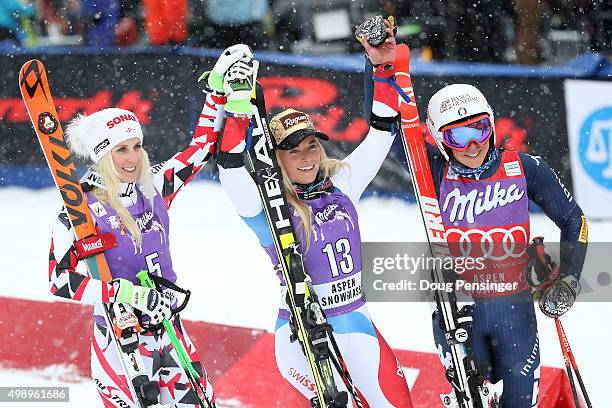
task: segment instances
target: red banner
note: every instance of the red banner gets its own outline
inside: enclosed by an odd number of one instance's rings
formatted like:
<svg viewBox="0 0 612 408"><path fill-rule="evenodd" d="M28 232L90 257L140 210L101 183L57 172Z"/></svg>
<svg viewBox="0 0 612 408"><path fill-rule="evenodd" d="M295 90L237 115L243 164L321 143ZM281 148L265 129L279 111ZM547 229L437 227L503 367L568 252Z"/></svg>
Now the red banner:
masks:
<svg viewBox="0 0 612 408"><path fill-rule="evenodd" d="M186 321L185 325L191 338L198 349L212 381L218 399L238 401L243 405L251 407L310 407L309 403L281 377L275 364L273 334L264 331L202 322ZM51 303L0 297L0 308L3 312L3 317L0 321L0 367L26 370L40 369L53 365L72 366L74 376L90 377L90 338L93 329L92 308L75 303L55 302ZM410 386L414 408L430 408L440 405L439 393L448 392L449 387L436 354L402 350L394 350L406 374ZM571 393L564 371L558 368L541 367L540 395L538 408L570 408ZM37 318L23 319L24 310Z"/></svg>

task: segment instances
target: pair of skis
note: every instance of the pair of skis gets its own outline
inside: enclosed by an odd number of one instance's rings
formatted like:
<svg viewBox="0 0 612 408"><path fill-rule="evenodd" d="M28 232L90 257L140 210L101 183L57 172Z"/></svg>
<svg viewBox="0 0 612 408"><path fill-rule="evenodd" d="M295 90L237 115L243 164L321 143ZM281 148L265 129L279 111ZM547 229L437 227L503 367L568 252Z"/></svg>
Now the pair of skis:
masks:
<svg viewBox="0 0 612 408"><path fill-rule="evenodd" d="M250 146L246 153L246 164L257 186L277 252L283 279L287 286L287 302L291 310L294 337L299 340L312 371L318 397L313 406L328 407L347 406L347 396L336 388L331 368L332 364L337 368L357 406L362 406L358 393L352 383L338 350L331 350L330 345L335 346L334 337L303 265L301 252L296 240L280 169L274 151L275 146L268 129L265 104L261 88L258 83L255 94L253 124ZM433 255L445 256L450 253L445 237L445 228L442 222L436 193L427 156L409 71L409 48L405 45L397 45L396 80L400 88L410 96L400 106L402 138L411 173ZM466 312L458 309L455 293L440 291L436 295L436 301L443 320L446 335L452 354L453 366L446 374L453 388L450 394L441 395L444 406L451 408L490 408L499 406L499 398L501 394L501 382L494 386L486 381L477 368L470 345L471 316ZM433 276L434 282L446 282L442 271L434 268Z"/></svg>
<svg viewBox="0 0 612 408"><path fill-rule="evenodd" d="M270 134L266 117L266 109L262 87L257 84L252 102L254 107L251 138L248 149L245 153L247 167L257 186L277 252L281 274L287 289L286 298L291 314L292 341L298 340L310 366L317 395L311 402L313 407L326 408L336 408L347 407L348 396L346 391L339 391L334 379L334 369L338 372L356 407L363 407L359 393L353 383L333 335L331 326L328 322L312 285L312 281L304 267L301 250L296 240L295 230L290 217L290 210L283 184L282 174L275 153L275 144Z"/></svg>
<svg viewBox="0 0 612 408"><path fill-rule="evenodd" d="M410 75L409 57L410 53L407 45L401 43L397 46L396 67L396 81L404 94L400 100L400 108L402 140L415 192L428 238L430 249L433 256L447 257L450 252L445 236L445 227L443 223L428 158ZM477 367L471 344L471 328L472 318L467 308L459 309L455 293L437 290L435 296L438 311L442 321L446 339L451 350L452 366L446 370L446 376L452 387L451 393L440 395L444 406L451 408L488 408L499 407L503 385L501 381L493 385L486 380ZM432 271L432 279L434 283L443 283L448 281L444 272L437 266Z"/></svg>
<svg viewBox="0 0 612 408"><path fill-rule="evenodd" d="M24 64L20 71L19 82L21 94L55 183L62 197L65 209L77 240L95 236L97 231L86 201L86 197L81 187L74 162L64 136L52 98L44 65L39 60L31 60ZM151 407L156 408L164 407L159 402L159 385L149 379L141 356L138 350L138 332L133 325L128 324L133 314L129 305L115 304L112 308L107 304L103 304L104 316L109 334L117 348L122 367L128 380L127 384L133 404L139 408ZM88 272L92 278L107 281L113 279L103 252L85 259ZM201 407L214 408L209 400L189 359L181 361ZM172 334L176 338L172 325L164 320L165 327L172 340ZM178 339L175 345L180 356L182 351L186 354ZM123 330L113 330L113 326L124 326ZM154 284L149 281L142 281L148 286Z"/></svg>

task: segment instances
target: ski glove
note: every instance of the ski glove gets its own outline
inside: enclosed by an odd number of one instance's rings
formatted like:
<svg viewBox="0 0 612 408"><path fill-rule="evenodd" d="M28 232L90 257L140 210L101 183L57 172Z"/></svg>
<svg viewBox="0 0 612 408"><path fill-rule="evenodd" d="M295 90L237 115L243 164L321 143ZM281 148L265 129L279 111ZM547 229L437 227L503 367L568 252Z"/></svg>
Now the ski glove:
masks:
<svg viewBox="0 0 612 408"><path fill-rule="evenodd" d="M204 73L200 78L200 80L206 77L208 85L211 89L219 93L224 93L224 83L223 79L229 68L237 62L240 61L247 63L249 63L253 57L252 52L248 46L244 44L236 44L225 49L213 67L212 71Z"/></svg>
<svg viewBox="0 0 612 408"><path fill-rule="evenodd" d="M171 318L172 312L171 307L173 299L172 295L168 293L163 293L153 289L135 285L130 281L123 279L118 279L113 282L118 285L117 291L115 297L115 302L128 304L144 313L150 317L150 324L155 325L159 324L164 320Z"/></svg>
<svg viewBox="0 0 612 408"><path fill-rule="evenodd" d="M558 318L569 310L574 303L576 298L580 291L580 283L575 277L570 275L558 280L548 287L542 294L539 299L539 307L543 314L551 318Z"/></svg>
<svg viewBox="0 0 612 408"><path fill-rule="evenodd" d="M238 115L252 115L251 96L256 83L258 68L258 61L254 60L249 63L238 61L228 70L223 79L223 87L224 91L227 96L227 102L225 106L225 111Z"/></svg>

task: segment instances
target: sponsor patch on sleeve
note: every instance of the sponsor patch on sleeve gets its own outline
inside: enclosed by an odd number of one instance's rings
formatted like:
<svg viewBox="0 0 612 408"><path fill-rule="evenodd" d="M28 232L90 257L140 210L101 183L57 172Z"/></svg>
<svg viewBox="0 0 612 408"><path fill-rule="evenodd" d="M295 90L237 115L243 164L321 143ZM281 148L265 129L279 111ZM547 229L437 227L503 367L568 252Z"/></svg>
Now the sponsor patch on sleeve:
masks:
<svg viewBox="0 0 612 408"><path fill-rule="evenodd" d="M504 167L506 175L509 176L518 176L522 174L521 167L518 161L514 161L510 162L504 163Z"/></svg>
<svg viewBox="0 0 612 408"><path fill-rule="evenodd" d="M582 222L578 239L578 241L583 243L587 243L588 235L588 226L586 218L583 214L582 216Z"/></svg>

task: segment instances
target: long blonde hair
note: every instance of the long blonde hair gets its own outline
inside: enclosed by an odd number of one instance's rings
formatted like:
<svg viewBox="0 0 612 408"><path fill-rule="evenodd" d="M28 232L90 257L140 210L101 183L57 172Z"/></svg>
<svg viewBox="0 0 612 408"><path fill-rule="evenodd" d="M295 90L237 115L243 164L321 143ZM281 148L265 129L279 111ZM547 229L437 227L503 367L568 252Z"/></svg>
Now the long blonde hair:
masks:
<svg viewBox="0 0 612 408"><path fill-rule="evenodd" d="M278 157L277 151L277 159L282 172L284 189L287 193L287 199L289 203L295 210L300 220L300 224L295 228L302 234L305 239L306 245L304 252L308 251L312 234L312 212L310 207L301 199L296 194L292 183L287 174L282 162ZM319 140L315 139L319 152L320 158L319 169L323 174L324 178L330 177L337 173L344 168L349 167L348 163L335 159L329 158Z"/></svg>
<svg viewBox="0 0 612 408"><path fill-rule="evenodd" d="M106 204L113 208L117 213L120 218L122 223L138 246L142 245L142 234L135 220L122 202L119 196L119 190L121 183L120 176L114 164L110 151L100 159L93 169L101 176L104 182L105 188L96 187L90 192L97 200ZM146 152L143 148L137 181L137 183L145 197L150 203L153 210L153 199L155 194L150 169L150 162Z"/></svg>

